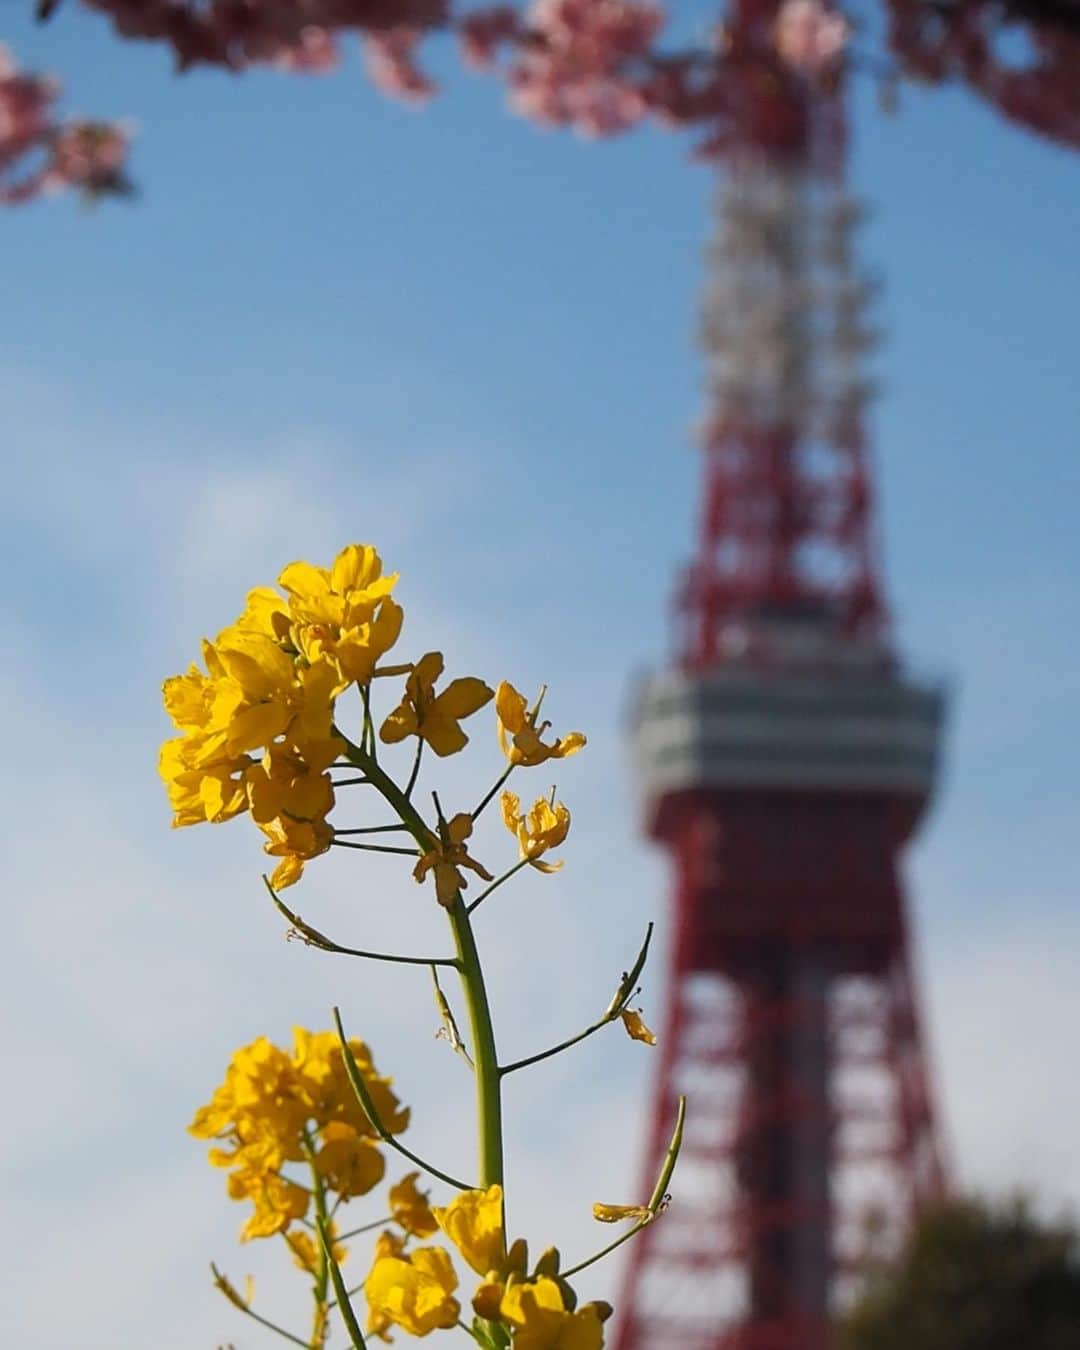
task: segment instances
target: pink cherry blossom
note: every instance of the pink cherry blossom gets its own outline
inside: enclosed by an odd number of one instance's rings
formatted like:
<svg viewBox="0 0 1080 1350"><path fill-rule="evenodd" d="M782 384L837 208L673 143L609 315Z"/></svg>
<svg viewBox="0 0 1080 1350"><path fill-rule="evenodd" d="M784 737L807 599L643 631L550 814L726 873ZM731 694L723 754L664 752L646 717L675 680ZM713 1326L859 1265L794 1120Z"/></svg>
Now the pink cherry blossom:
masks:
<svg viewBox="0 0 1080 1350"><path fill-rule="evenodd" d="M784 0L777 15L774 33L776 49L781 60L794 69L808 76L817 75L837 61L844 51L850 32L850 26L846 18L820 0Z"/></svg>
<svg viewBox="0 0 1080 1350"><path fill-rule="evenodd" d="M129 146L129 135L119 126L87 121L56 121L55 106L61 88L55 79L19 72L9 51L0 45L0 204L13 205L27 202L45 193L74 188L93 196L128 190L124 169Z"/></svg>
<svg viewBox="0 0 1080 1350"><path fill-rule="evenodd" d="M513 107L543 123L571 125L586 134L604 136L628 129L645 116L649 107L641 87L648 56L665 18L660 6L627 0L536 0L527 15L525 33L519 40L507 77Z"/></svg>

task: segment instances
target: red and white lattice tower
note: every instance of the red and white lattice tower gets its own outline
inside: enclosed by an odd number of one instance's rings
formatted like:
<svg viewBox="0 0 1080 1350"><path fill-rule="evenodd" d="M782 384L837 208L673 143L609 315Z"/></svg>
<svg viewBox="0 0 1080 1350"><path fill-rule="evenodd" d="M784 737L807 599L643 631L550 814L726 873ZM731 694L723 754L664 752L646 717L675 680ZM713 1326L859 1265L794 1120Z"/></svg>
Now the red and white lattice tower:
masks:
<svg viewBox="0 0 1080 1350"><path fill-rule="evenodd" d="M685 1139L669 1210L630 1244L614 1350L827 1350L836 1305L865 1260L895 1247L915 1207L943 1190L943 1170L921 1037L899 856L934 790L943 712L942 692L906 676L893 649L875 561L863 409L870 391L862 366L873 339L863 316L874 287L855 269L850 238L861 214L844 183L844 121L839 83L829 92L762 65L776 11L770 0L738 0L729 35L747 68L720 194L702 328L710 401L704 433L705 483L698 549L678 596L678 662L639 689L634 742L648 834L669 850L674 870L671 958L658 1087L642 1187L648 1194L666 1148L678 1094L689 1098Z"/></svg>

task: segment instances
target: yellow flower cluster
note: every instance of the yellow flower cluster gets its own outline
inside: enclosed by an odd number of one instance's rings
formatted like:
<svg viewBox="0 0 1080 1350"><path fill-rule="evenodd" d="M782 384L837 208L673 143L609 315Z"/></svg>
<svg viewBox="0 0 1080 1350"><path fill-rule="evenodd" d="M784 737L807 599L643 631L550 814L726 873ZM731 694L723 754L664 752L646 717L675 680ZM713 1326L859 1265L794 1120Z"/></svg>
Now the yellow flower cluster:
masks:
<svg viewBox="0 0 1080 1350"><path fill-rule="evenodd" d="M174 826L223 821L248 811L266 837L266 852L281 859L272 883L280 888L298 879L306 861L327 850L334 834L326 819L335 801L328 768L345 749L333 732L334 700L352 684L369 682L378 662L399 638L403 614L390 595L398 576L384 576L378 553L368 545L350 545L340 552L329 570L296 561L285 568L278 579L284 595L265 587L250 591L243 614L212 641L202 643L206 674L196 666L164 683L164 705L181 735L163 744L158 764L174 810Z"/></svg>
<svg viewBox="0 0 1080 1350"><path fill-rule="evenodd" d="M228 1192L232 1199L251 1201L255 1210L242 1229L242 1240L272 1236L307 1218L314 1187L285 1172L290 1164L306 1164L309 1178L344 1200L370 1192L382 1179L386 1167L373 1130L348 1079L339 1040L334 1032L315 1033L296 1027L292 1054L262 1037L236 1051L211 1101L197 1112L189 1128L194 1137L218 1141L208 1154L213 1165L229 1169ZM393 1135L406 1129L410 1115L392 1092L392 1080L377 1074L366 1044L356 1039L349 1044L382 1125ZM290 1245L299 1264L315 1259L308 1235L298 1234Z"/></svg>
<svg viewBox="0 0 1080 1350"><path fill-rule="evenodd" d="M228 820L247 812L264 835L266 853L279 860L270 882L278 890L299 880L306 862L328 851L336 836L328 817L336 802L330 766L355 764L354 747L335 726L336 701L351 686L358 685L368 708L371 682L376 675L406 674L401 703L383 720L378 737L388 745L413 737L441 757L459 752L469 740L460 723L495 698L499 742L511 766L539 764L574 753L586 742L580 733L545 742L548 722L537 724L538 713L510 683L501 683L496 694L479 678L458 678L436 693L445 662L438 651L395 667L378 666L400 637L404 612L391 597L398 574L384 575L380 556L370 545L352 544L341 550L328 570L302 561L289 564L278 577L280 591L263 586L250 591L240 618L202 646L204 670L196 665L164 682L164 706L180 734L162 744L158 770L167 787L175 827ZM445 837L424 845L417 879L434 869L438 900L446 906L463 884L463 865L490 879L463 846L473 822L460 814L450 822ZM544 871L553 867L539 862L539 854L565 838L570 819L564 808L540 803L520 823L511 825L525 858Z"/></svg>
<svg viewBox="0 0 1080 1350"><path fill-rule="evenodd" d="M608 1305L594 1301L579 1308L571 1287L558 1276L558 1252L549 1248L529 1275L526 1243L519 1241L507 1248L504 1230L502 1188L496 1185L483 1190L465 1190L448 1206L431 1210L434 1221L481 1280L472 1299L472 1310L480 1321L500 1327L517 1350L603 1350L603 1324L612 1311ZM463 1308L456 1294L459 1284L449 1251L440 1245L407 1250L406 1242L385 1231L377 1241L373 1265L363 1287L369 1306L367 1332L389 1341L389 1329L394 1325L417 1337L459 1325Z"/></svg>

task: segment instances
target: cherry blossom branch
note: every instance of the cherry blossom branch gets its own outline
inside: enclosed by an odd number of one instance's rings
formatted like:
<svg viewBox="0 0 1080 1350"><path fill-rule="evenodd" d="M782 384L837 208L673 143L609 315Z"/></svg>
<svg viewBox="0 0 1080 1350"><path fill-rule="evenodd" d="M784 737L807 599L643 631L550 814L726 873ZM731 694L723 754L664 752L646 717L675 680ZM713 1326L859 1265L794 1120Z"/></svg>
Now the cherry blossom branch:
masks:
<svg viewBox="0 0 1080 1350"><path fill-rule="evenodd" d="M19 71L8 49L0 44L0 205L21 205L44 195L75 188L90 198L131 193L131 186L125 171L129 145L129 133L118 124L75 119L59 121L54 108L61 89L57 80Z"/></svg>

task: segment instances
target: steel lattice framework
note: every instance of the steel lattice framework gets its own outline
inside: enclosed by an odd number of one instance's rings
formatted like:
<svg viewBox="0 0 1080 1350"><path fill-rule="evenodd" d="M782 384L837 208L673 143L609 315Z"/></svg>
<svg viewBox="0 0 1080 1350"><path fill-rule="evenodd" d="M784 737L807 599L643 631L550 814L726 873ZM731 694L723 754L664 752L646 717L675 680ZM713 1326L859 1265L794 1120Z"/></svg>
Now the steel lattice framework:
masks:
<svg viewBox="0 0 1080 1350"><path fill-rule="evenodd" d="M615 1350L826 1350L836 1302L865 1261L896 1246L914 1207L943 1190L944 1178L918 1016L899 856L934 788L943 706L940 690L907 679L893 651L873 543L872 496L862 413L872 391L863 369L874 338L864 316L875 287L855 266L851 238L862 212L846 191L843 91L791 80L748 83L720 193L702 327L710 398L703 433L705 480L698 548L678 595L678 663L640 689L635 732L647 832L669 850L674 868L673 938L659 1087L644 1175L655 1177L680 1092L690 1101L673 1205L630 1248ZM742 0L733 13L733 42L750 50L766 41L776 16L771 0Z"/></svg>

